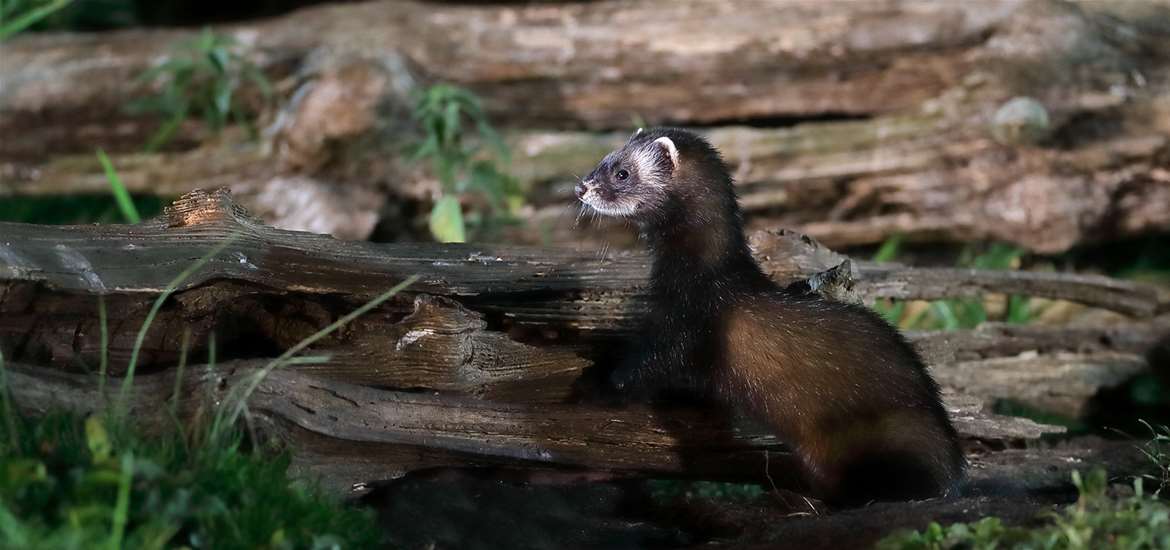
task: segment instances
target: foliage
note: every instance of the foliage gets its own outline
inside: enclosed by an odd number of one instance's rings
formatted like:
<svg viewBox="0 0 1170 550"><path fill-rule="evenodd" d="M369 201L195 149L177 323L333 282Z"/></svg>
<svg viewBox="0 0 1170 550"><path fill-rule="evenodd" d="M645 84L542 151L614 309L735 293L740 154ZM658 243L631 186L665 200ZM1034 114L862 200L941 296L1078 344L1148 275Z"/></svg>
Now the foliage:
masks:
<svg viewBox="0 0 1170 550"><path fill-rule="evenodd" d="M441 186L442 195L436 202L430 215L429 226L433 236L441 242L462 242L466 240L466 225L483 228L494 218L506 217L520 206L522 199L518 183L501 168L509 165L510 157L507 147L488 121L479 100L469 91L452 85L438 84L427 89L417 96L413 115L424 135L423 142L412 152L415 160L428 160ZM473 211L465 216L459 198L472 193L486 201L487 210Z"/></svg>
<svg viewBox="0 0 1170 550"><path fill-rule="evenodd" d="M69 5L74 0L0 0L0 42L12 36L25 30Z"/></svg>
<svg viewBox="0 0 1170 550"><path fill-rule="evenodd" d="M887 300L876 302L873 307L888 320L904 329L931 329L954 330L975 327L990 319L985 302L981 299L946 299L932 301L928 308L920 310L907 317L907 302L900 300ZM1023 254L1021 249L1000 243L994 243L978 254L975 248L968 246L961 255L958 264L962 267L977 269L1001 270L1014 268ZM1027 324L1032 318L1027 297L1014 295L1007 298L1007 306L1002 321L1014 324ZM878 262L892 261L897 255L902 241L900 236L894 236L886 240L872 259Z"/></svg>
<svg viewBox="0 0 1170 550"><path fill-rule="evenodd" d="M245 449L238 434L220 446L184 439L177 430L159 440L144 438L122 426L112 426L107 417L54 414L34 420L15 417L4 411L8 426L15 420L15 435L4 427L6 446L0 460L0 537L5 548L160 548L184 545L191 548L307 548L366 547L375 545L379 535L368 512L343 507L311 486L290 483L287 476L288 458Z"/></svg>
<svg viewBox="0 0 1170 550"><path fill-rule="evenodd" d="M206 27L197 38L178 44L172 53L161 62L139 76L139 82L155 86L155 95L133 101L129 106L132 111L161 114L165 119L163 125L152 137L146 147L148 151L156 150L169 141L182 122L189 116L201 116L209 129L217 134L231 120L254 132L249 110L237 97L244 89L245 83L251 83L266 102L273 97L271 86L264 74L244 53L239 43L232 37L218 34Z"/></svg>
<svg viewBox="0 0 1170 550"><path fill-rule="evenodd" d="M1112 499L1106 494L1108 485L1105 471L1098 469L1083 478L1078 471L1073 473L1073 481L1080 494L1077 502L1050 516L1047 525L1033 529L1005 526L998 518L986 518L970 524L954 524L945 528L933 522L923 531L900 532L883 539L876 547L881 550L936 550L961 548L976 550L1002 548L1037 549L1087 549L1110 548L1127 549L1170 548L1170 505L1145 491L1141 479L1134 480L1132 495Z"/></svg>
<svg viewBox="0 0 1170 550"><path fill-rule="evenodd" d="M229 389L229 398L215 408L214 422L193 421L194 428L180 424L174 407L178 402L189 333L185 333L171 407L161 412L174 419L173 428L159 437L146 437L136 431L128 416L136 359L155 314L175 288L233 241L229 238L179 275L158 298L139 331L124 381L114 404L89 417L58 413L31 420L18 415L11 401L3 355L0 355L0 504L0 546L7 548L160 548L178 546L193 548L310 548L373 547L381 538L370 513L344 507L311 485L291 482L287 476L288 456L268 449L248 448L238 425L247 398L269 371L284 365L320 358L294 357L314 342L325 337L418 280L413 276L289 349L255 375ZM108 339L104 301L98 301L103 348L100 387L104 387ZM209 368L214 368L214 339L209 344Z"/></svg>
<svg viewBox="0 0 1170 550"><path fill-rule="evenodd" d="M1143 477L1152 481L1158 485L1154 495L1162 496L1162 492L1170 488L1170 426L1155 426L1142 421L1151 432L1151 439L1141 448L1141 452L1151 461L1156 470L1156 474Z"/></svg>

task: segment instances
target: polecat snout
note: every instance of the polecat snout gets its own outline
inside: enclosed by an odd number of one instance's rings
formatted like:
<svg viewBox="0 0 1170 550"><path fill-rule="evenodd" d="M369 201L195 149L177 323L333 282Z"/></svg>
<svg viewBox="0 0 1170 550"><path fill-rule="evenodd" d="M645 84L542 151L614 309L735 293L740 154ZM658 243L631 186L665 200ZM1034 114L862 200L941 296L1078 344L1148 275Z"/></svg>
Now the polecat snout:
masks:
<svg viewBox="0 0 1170 550"><path fill-rule="evenodd" d="M639 342L640 352L615 371L610 379L620 388L699 391L742 409L767 424L799 453L812 491L830 502L845 504L933 497L947 493L963 476L964 461L955 432L940 401L939 391L918 355L898 331L869 309L780 288L764 274L749 252L731 177L718 152L701 137L680 129L660 128L636 133L624 146L608 155L576 188L578 199L599 213L635 221L654 256L650 287L652 306Z"/></svg>

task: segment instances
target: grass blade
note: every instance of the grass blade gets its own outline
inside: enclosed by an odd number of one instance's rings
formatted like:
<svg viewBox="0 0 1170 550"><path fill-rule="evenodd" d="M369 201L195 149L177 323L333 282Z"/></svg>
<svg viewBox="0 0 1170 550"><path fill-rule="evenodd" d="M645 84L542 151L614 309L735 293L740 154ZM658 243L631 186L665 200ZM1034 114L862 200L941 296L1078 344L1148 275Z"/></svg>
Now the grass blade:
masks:
<svg viewBox="0 0 1170 550"><path fill-rule="evenodd" d="M175 133L186 119L187 115L188 107L185 100L181 106L177 109L171 115L150 138L144 148L146 152L151 153L156 152L170 141Z"/></svg>
<svg viewBox="0 0 1170 550"><path fill-rule="evenodd" d="M902 241L902 234L894 234L885 240L873 257L871 261L878 262L888 262L894 260L898 254Z"/></svg>
<svg viewBox="0 0 1170 550"><path fill-rule="evenodd" d="M177 409L183 377L186 365L189 343L191 332L190 327L184 330L181 342L180 356L175 379L171 401L171 406L173 410Z"/></svg>
<svg viewBox="0 0 1170 550"><path fill-rule="evenodd" d="M105 387L107 376L109 339L107 313L104 294L100 294L98 307L99 313L100 337L101 335L100 346L99 387L99 397L104 400L105 398Z"/></svg>
<svg viewBox="0 0 1170 550"><path fill-rule="evenodd" d="M951 304L947 301L939 300L932 303L932 309L940 319L943 325L943 329L948 331L959 330L961 323L955 314Z"/></svg>
<svg viewBox="0 0 1170 550"><path fill-rule="evenodd" d="M11 402L10 391L8 383L7 374L3 352L0 350L0 403L3 407L2 413L4 416L10 442L12 453L18 454L20 446L17 432L16 417L16 412Z"/></svg>
<svg viewBox="0 0 1170 550"><path fill-rule="evenodd" d="M0 42L22 31L70 4L74 0L57 0L51 3L31 10L0 26Z"/></svg>
<svg viewBox="0 0 1170 550"><path fill-rule="evenodd" d="M121 466L121 472L116 503L113 518L113 523L109 546L111 550L121 550L128 517L130 494L130 489L134 466L133 453L127 453L122 457Z"/></svg>
<svg viewBox="0 0 1170 550"><path fill-rule="evenodd" d="M301 341L267 364L259 371L244 382L239 395L226 400L231 410L226 417L221 414L223 410L218 411L212 429L212 439L217 440L221 429L234 425L244 411L247 400L263 380L271 371L288 363L296 354L385 302L418 280L419 275L413 275L365 304ZM241 386L237 385L232 391L238 390Z"/></svg>
<svg viewBox="0 0 1170 550"><path fill-rule="evenodd" d="M137 334L125 376L119 394L116 409L119 417L125 412L124 407L132 387L139 354L147 333L155 317L165 301L183 282L200 269L209 261L219 254L239 238L239 233L228 236L225 240L195 262L169 283L153 304Z"/></svg>
<svg viewBox="0 0 1170 550"><path fill-rule="evenodd" d="M141 219L136 207L130 195L105 152L100 147L97 151L98 159L102 166L116 202L123 216L127 222L134 224L140 223Z"/></svg>

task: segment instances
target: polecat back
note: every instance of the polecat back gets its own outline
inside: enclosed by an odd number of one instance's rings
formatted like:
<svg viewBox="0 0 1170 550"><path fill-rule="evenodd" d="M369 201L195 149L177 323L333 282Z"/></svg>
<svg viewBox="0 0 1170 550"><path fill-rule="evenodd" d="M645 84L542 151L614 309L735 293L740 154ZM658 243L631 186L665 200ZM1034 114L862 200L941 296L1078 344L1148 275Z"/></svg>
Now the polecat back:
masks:
<svg viewBox="0 0 1170 550"><path fill-rule="evenodd" d="M779 287L762 272L748 248L731 178L717 151L698 135L679 129L661 128L635 134L623 147L609 154L576 188L578 199L600 213L634 220L654 255L650 287L652 307L640 339L640 351L612 373L611 379L618 388L698 391L745 411L764 422L797 451L805 466L805 475L815 494L832 502L847 504L878 500L925 498L945 494L962 478L964 462L956 434L939 399L939 391L916 352L895 329L869 309Z"/></svg>

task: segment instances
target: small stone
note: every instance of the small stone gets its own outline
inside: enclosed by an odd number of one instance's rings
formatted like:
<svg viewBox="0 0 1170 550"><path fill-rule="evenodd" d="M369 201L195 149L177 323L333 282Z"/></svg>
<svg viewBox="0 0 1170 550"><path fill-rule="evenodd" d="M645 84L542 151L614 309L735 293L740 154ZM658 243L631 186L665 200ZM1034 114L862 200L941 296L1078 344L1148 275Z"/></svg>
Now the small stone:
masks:
<svg viewBox="0 0 1170 550"><path fill-rule="evenodd" d="M1015 97L1007 102L995 113L992 123L992 135L999 142L1006 145L1033 145L1041 142L1051 135L1051 125L1048 112L1040 102L1030 97Z"/></svg>

